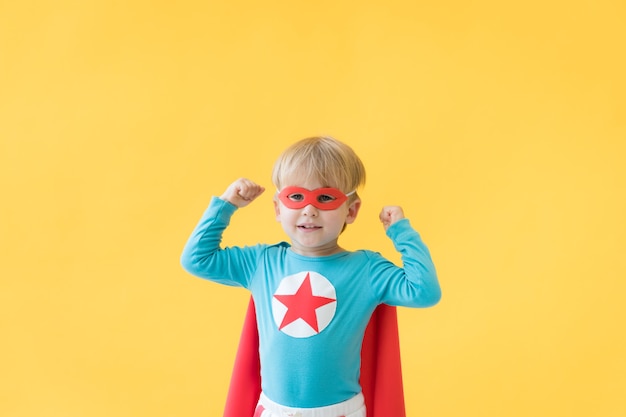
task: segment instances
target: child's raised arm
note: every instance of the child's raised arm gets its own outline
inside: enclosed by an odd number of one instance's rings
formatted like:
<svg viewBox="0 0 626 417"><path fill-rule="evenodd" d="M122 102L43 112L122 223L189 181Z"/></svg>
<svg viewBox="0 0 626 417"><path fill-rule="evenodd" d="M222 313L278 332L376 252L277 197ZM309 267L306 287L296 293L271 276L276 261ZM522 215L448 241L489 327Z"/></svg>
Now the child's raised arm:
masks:
<svg viewBox="0 0 626 417"><path fill-rule="evenodd" d="M391 305L399 305L411 307L429 307L436 304L441 299L441 292L435 267L427 247L423 242L418 232L412 228L408 219L404 215L402 208L398 206L385 206L379 216L387 235L392 241L397 251L401 254L402 262L402 267L398 268L387 260L381 257L382 261L376 265L381 268L373 275L376 288L383 289L379 294L382 302Z"/></svg>
<svg viewBox="0 0 626 417"><path fill-rule="evenodd" d="M246 206L259 196L265 191L265 188L246 178L240 178L231 184L219 198L230 203L239 208Z"/></svg>

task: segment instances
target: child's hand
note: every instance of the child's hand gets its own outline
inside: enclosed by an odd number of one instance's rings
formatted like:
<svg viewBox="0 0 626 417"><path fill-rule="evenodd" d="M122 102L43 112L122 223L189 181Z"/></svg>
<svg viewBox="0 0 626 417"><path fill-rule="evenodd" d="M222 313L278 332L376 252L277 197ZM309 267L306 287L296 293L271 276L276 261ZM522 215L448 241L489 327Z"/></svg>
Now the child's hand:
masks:
<svg viewBox="0 0 626 417"><path fill-rule="evenodd" d="M240 208L248 205L265 191L265 188L245 178L240 178L231 184L224 193L220 197L220 199L224 200Z"/></svg>
<svg viewBox="0 0 626 417"><path fill-rule="evenodd" d="M391 225L405 217L402 208L398 206L384 206L379 216L385 230L386 231Z"/></svg>

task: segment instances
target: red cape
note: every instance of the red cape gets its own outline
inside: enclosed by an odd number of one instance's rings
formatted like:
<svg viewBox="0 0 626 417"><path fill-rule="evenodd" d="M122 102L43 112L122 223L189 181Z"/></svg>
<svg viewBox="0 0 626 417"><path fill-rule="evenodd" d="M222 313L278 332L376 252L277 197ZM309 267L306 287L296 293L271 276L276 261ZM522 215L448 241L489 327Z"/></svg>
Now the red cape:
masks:
<svg viewBox="0 0 626 417"><path fill-rule="evenodd" d="M406 417L404 401L396 308L381 304L373 313L365 333L361 355L361 384L363 391L368 417ZM254 305L251 297L236 357L224 413L224 417L252 417L261 391L260 367L258 334Z"/></svg>

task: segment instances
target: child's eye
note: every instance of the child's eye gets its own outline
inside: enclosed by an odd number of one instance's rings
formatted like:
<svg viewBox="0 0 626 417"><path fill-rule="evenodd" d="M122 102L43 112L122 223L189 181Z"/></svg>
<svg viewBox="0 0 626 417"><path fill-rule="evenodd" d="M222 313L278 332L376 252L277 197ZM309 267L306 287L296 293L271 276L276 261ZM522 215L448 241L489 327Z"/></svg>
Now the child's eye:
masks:
<svg viewBox="0 0 626 417"><path fill-rule="evenodd" d="M335 197L332 196L327 194L323 194L319 196L318 196L317 200L321 203L327 203L335 200Z"/></svg>
<svg viewBox="0 0 626 417"><path fill-rule="evenodd" d="M289 200L297 202L303 201L304 199L304 195L300 193L294 193L288 195Z"/></svg>

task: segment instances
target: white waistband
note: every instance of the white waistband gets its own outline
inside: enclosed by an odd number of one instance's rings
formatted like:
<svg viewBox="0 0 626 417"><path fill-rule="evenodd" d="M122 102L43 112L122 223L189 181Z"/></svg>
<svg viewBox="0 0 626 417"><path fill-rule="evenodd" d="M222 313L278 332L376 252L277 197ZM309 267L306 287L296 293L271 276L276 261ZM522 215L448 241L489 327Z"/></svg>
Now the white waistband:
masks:
<svg viewBox="0 0 626 417"><path fill-rule="evenodd" d="M267 410L282 417L338 417L351 414L363 407L364 407L364 398L362 392L352 398L343 402L323 407L309 408L295 408L283 406L272 401L261 392L259 403Z"/></svg>

